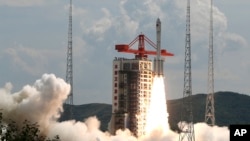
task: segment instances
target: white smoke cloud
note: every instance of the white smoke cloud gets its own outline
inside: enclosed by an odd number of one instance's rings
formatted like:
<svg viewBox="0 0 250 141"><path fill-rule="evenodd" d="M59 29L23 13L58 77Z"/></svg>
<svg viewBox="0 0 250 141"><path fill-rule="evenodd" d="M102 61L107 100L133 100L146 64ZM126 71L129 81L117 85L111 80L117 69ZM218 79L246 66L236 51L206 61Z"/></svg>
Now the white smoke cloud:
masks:
<svg viewBox="0 0 250 141"><path fill-rule="evenodd" d="M41 79L36 81L33 86L29 85L24 86L22 90L13 94L10 93L11 89L11 84L7 84L4 88L1 89L0 94L1 99L0 100L0 108L3 115L4 119L8 120L9 119L16 121L17 123L21 123L25 120L28 120L32 122L37 122L41 127L42 131L46 131L46 128L49 124L51 120L53 121L59 117L59 113L63 111L62 106L64 100L66 99L70 89L70 85L64 82L64 80L55 77L55 75L50 74L44 74Z"/></svg>
<svg viewBox="0 0 250 141"><path fill-rule="evenodd" d="M37 122L40 126L40 130L49 137L51 138L58 135L62 141L130 141L176 141L180 135L170 130L165 134L160 131L155 131L150 134L140 138L136 138L131 134L129 130L118 130L114 136L109 134L108 132L103 132L99 130L101 122L95 117L91 117L87 119L83 122L77 122L73 120L61 122L57 122L57 120L63 110L62 107L63 103L67 96L70 90L70 85L66 83L63 79L58 78L52 74L44 74L41 79L37 80L33 85L28 85L24 86L22 90L18 92L11 94L12 85L9 83L6 84L4 88L0 89L0 108L5 120L10 119L15 121L20 124L26 119L32 122ZM229 141L229 130L225 127L216 127L218 126L211 127L203 123L199 123L194 125L196 141Z"/></svg>
<svg viewBox="0 0 250 141"><path fill-rule="evenodd" d="M227 127L223 127L213 126L213 127L206 125L208 124L202 123L197 123L197 125L196 123L194 127L195 133L195 135L196 141L229 141L229 131Z"/></svg>

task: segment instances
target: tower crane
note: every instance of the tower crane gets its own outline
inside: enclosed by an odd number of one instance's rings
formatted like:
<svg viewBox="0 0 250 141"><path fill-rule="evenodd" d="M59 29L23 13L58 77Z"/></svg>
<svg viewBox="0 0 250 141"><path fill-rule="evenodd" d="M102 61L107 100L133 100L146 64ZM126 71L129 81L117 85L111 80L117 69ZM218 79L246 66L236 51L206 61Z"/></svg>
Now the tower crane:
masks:
<svg viewBox="0 0 250 141"><path fill-rule="evenodd" d="M119 44L115 46L115 49L119 52L130 53L135 54L135 58L147 58L148 55L157 55L157 49L157 45L153 42L146 36L143 34L141 34L137 36L131 43L127 44ZM171 53L164 49L161 49L160 51L161 56L173 56L175 55ZM146 50L145 46L145 42L147 42L152 47L156 49L156 50ZM138 43L138 49L132 49L132 47L137 41Z"/></svg>

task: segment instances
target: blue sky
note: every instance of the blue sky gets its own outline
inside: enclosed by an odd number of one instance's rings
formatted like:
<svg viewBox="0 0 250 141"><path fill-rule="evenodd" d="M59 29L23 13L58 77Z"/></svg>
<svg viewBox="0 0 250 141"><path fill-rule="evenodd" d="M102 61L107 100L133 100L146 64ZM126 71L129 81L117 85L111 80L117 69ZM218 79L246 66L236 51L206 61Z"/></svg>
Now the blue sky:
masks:
<svg viewBox="0 0 250 141"><path fill-rule="evenodd" d="M181 98L183 91L183 74L184 60L186 1L180 0L121 0L89 1L73 0L73 24L74 96L74 104L97 103L111 103L112 89L112 62L114 57L125 57L132 58L134 55L123 54L117 53L114 49L115 44L124 43L130 43L136 36L142 32L153 41L155 41L155 22L158 17L162 20L162 47L175 54L175 56L166 58L165 64L165 78L167 97L169 99ZM45 73L54 73L57 77L65 78L66 66L67 37L68 27L68 8L69 0L0 0L0 64L1 68L0 73L0 86L4 86L6 82L11 82L14 87L12 91L19 91L25 84L32 84ZM250 35L248 28L250 21L248 17L250 1L242 0L221 0L214 2L214 25L215 91L232 91L246 94L250 94L249 84L250 76L249 47ZM191 3L191 12L192 60L193 94L207 92L207 68L208 56L209 4L209 0L193 0Z"/></svg>

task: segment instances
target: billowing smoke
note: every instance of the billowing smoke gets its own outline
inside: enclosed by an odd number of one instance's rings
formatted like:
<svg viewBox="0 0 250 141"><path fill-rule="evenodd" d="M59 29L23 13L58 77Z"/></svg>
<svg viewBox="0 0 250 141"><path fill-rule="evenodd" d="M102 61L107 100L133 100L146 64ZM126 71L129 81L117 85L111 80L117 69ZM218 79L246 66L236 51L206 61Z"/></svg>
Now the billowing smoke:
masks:
<svg viewBox="0 0 250 141"><path fill-rule="evenodd" d="M3 114L4 120L10 119L17 122L21 124L24 120L28 120L32 122L37 122L41 131L46 135L51 138L58 135L62 141L178 141L179 135L175 132L170 130L162 136L160 132L155 132L140 138L133 137L129 130L118 130L114 136L112 136L107 132L103 132L99 130L100 124L101 124L96 117L90 117L83 122L77 122L73 120L69 121L59 122L57 120L59 117L61 112L63 111L62 106L70 90L70 86L62 79L58 78L52 74L44 74L41 79L37 80L32 86L30 85L24 86L22 90L18 92L12 94L11 91L12 85L9 83L6 84L4 88L0 89L0 109ZM229 130L225 127L211 127L203 123L199 123L195 125L195 131L196 141L229 141Z"/></svg>
<svg viewBox="0 0 250 141"><path fill-rule="evenodd" d="M46 132L51 123L60 117L60 113L63 109L62 108L63 102L67 97L70 90L70 86L61 79L57 78L53 75L44 74L41 79L36 81L33 86L28 85L24 86L22 90L13 94L10 93L12 86L10 83L7 83L4 88L0 89L0 109L3 114L3 118L6 120L10 119L16 122L21 124L24 120L28 120L32 122L36 122L41 126L41 131Z"/></svg>

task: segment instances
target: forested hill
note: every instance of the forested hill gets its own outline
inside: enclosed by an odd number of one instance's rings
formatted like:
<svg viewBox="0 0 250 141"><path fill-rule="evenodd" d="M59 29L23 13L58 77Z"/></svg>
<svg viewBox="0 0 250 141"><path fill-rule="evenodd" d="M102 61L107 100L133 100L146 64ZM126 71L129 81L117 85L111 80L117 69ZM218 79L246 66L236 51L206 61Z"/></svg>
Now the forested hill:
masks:
<svg viewBox="0 0 250 141"><path fill-rule="evenodd" d="M250 96L232 92L216 92L215 95L215 107L216 125L221 126L227 126L231 124L250 124ZM108 123L111 117L111 110L112 106L109 104L91 103L93 104L74 105L72 110L73 112L73 119L80 121L82 121L88 117L93 116L97 116L101 123L101 130L107 130ZM194 118L194 123L203 122L205 117L205 110L206 94L197 94L192 96L192 103ZM177 99L175 100L167 100L167 104L169 115L169 121L171 129L176 129L177 124L180 120L180 114L182 99ZM69 110L68 105L64 105L65 111L60 120L64 120L68 119L69 114Z"/></svg>

